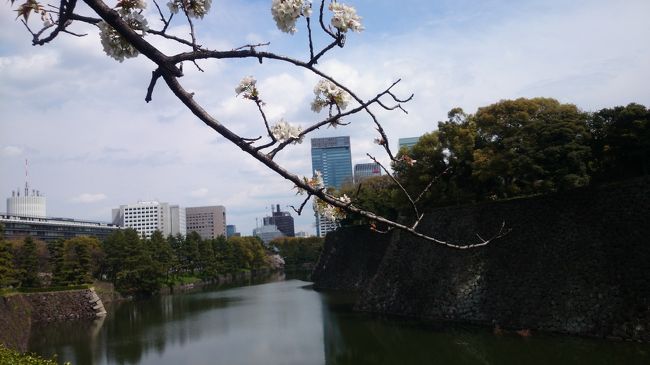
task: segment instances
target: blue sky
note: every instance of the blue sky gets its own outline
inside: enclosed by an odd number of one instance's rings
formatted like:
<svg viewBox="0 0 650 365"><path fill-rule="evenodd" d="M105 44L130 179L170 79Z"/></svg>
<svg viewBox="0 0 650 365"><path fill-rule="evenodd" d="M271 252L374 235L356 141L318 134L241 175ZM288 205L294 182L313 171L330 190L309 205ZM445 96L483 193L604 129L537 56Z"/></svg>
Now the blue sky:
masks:
<svg viewBox="0 0 650 365"><path fill-rule="evenodd" d="M141 57L118 63L103 54L96 28L80 25L72 29L89 34L82 39L64 35L48 46L31 47L29 35L6 3L0 6L0 171L0 195L5 197L24 184L24 159L30 160L30 184L48 196L48 215L108 221L112 207L141 200L157 200L189 206L218 204L227 206L228 224L234 224L246 235L255 227L255 218L264 216L272 204L300 204L290 183L270 172L192 117L160 84L150 104L143 102L153 64ZM501 99L543 96L574 104L586 111L634 102L650 105L650 23L646 22L650 7L648 0L608 1L433 1L429 0L393 1L349 1L363 18L365 32L350 35L345 48L335 50L318 65L367 98L398 78L404 79L397 92L416 96L407 107L409 114L378 112L394 147L400 137L415 136L433 130L449 109L459 106L470 112ZM216 118L236 132L255 137L264 133L253 104L235 97L234 88L243 76L255 75L271 120L283 119L306 126L316 116L308 109L316 77L275 62L207 61L200 64L207 72L201 73L186 65L186 76L181 80ZM307 56L306 31L303 21L294 36L278 32L270 14L270 1L214 1L210 13L197 26L199 42L213 49L231 49L248 43L271 42L269 50L301 58ZM351 126L319 131L311 137L351 135L353 163L366 163L365 152L380 156L380 150L372 144L374 135L371 121L361 116L351 119ZM297 175L310 175L309 141L282 153L278 159ZM308 212L297 218L297 229L313 233L313 217ZM170 29L178 35L187 34L187 27L179 21ZM158 43L168 55L183 49L173 45ZM150 26L159 28L151 5L148 10Z"/></svg>

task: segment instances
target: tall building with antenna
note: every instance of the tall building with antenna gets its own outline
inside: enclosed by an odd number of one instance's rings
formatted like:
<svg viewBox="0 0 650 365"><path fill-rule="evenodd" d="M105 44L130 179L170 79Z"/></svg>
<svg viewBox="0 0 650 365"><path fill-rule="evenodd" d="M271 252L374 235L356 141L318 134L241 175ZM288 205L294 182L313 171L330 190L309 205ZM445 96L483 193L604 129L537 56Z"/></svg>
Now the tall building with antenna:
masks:
<svg viewBox="0 0 650 365"><path fill-rule="evenodd" d="M51 242L61 239L68 239L81 236L95 236L101 240L120 228L118 226L105 223L67 218L46 218L46 198L37 190L30 190L28 168L28 161L25 159L25 186L22 194L20 188L12 192L12 196L6 199L7 205L6 213L0 213L0 222L5 228L4 234L7 239L14 240L20 240L27 236L47 242Z"/></svg>
<svg viewBox="0 0 650 365"><path fill-rule="evenodd" d="M32 190L30 195L28 168L28 160L25 160L25 183L24 192L21 196L21 192L19 188L12 192L12 196L6 199L6 213L9 215L21 216L25 217L46 218L46 201L45 196L42 196L38 190Z"/></svg>

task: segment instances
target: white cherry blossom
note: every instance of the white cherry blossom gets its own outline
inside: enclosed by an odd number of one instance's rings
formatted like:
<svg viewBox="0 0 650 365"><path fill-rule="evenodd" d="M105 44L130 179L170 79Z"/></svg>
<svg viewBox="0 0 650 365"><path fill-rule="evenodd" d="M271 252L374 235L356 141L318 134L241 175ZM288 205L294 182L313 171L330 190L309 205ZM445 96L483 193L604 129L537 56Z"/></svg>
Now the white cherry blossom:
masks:
<svg viewBox="0 0 650 365"><path fill-rule="evenodd" d="M333 11L333 15L331 21L332 26L339 30L340 32L345 33L349 30L360 32L364 29L361 23L361 18L357 14L355 8L347 5L332 1L329 6L329 10Z"/></svg>
<svg viewBox="0 0 650 365"><path fill-rule="evenodd" d="M293 34L297 31L296 26L296 22L300 16L309 17L311 16L311 1L297 0L272 0L271 12L278 28L283 32Z"/></svg>
<svg viewBox="0 0 650 365"><path fill-rule="evenodd" d="M207 14L211 7L212 0L170 0L167 4L169 11L175 14L179 12L179 10L184 9L188 16L192 18L203 18Z"/></svg>
<svg viewBox="0 0 650 365"><path fill-rule="evenodd" d="M342 110L346 110L351 97L347 92L340 88L330 81L325 79L321 79L314 88L315 99L311 104L311 109L315 112L320 112L323 108L331 105L335 105Z"/></svg>
<svg viewBox="0 0 650 365"><path fill-rule="evenodd" d="M124 59L136 57L139 53L135 47L121 36L117 31L104 21L102 21L97 24L100 30L100 37L101 43L106 54L120 62L124 62ZM125 10L123 9L118 11L123 20L134 30L139 31L140 35L144 36L148 28L147 20L138 12Z"/></svg>
<svg viewBox="0 0 650 365"><path fill-rule="evenodd" d="M241 80L239 84L235 89L236 94L238 95L242 94L244 98L253 100L258 98L259 94L256 85L256 79L252 76L246 76Z"/></svg>
<svg viewBox="0 0 650 365"><path fill-rule="evenodd" d="M298 144L302 143L303 137L299 134L302 132L302 128L298 126L299 127L292 126L283 119L282 119L271 128L271 132L276 139L281 142L293 139L293 144Z"/></svg>

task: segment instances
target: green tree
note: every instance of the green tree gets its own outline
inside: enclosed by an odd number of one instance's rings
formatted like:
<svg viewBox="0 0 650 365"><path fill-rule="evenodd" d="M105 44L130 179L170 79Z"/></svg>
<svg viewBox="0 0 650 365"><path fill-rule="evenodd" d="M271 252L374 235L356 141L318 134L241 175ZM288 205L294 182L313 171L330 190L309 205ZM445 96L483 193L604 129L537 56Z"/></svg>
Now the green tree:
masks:
<svg viewBox="0 0 650 365"><path fill-rule="evenodd" d="M36 243L32 237L28 236L24 240L24 244L19 248L18 255L18 262L17 266L20 277L21 286L26 287L40 287L41 283L39 277L39 258Z"/></svg>
<svg viewBox="0 0 650 365"><path fill-rule="evenodd" d="M55 269L53 272L53 282L57 285L72 285L90 283L94 275L98 274L103 256L101 249L99 240L95 237L82 236L69 239L62 243L53 243L57 247L51 251L58 257L54 257L55 265Z"/></svg>
<svg viewBox="0 0 650 365"><path fill-rule="evenodd" d="M400 182L409 193L416 194L423 191L428 185L429 187L420 199L418 205L422 207L431 207L447 201L445 180L441 179L442 175L447 171L448 166L444 148L440 141L440 135L439 131L423 134L415 145L409 149L402 148L398 154L398 162L392 164ZM398 210L402 215L413 216L411 205L402 192L398 190L395 194L395 203ZM417 194L412 199L417 199Z"/></svg>
<svg viewBox="0 0 650 365"><path fill-rule="evenodd" d="M605 108L591 115L588 121L588 125L592 135L591 147L594 158L593 168L596 179L603 181L621 179L650 174L650 111L643 105L632 103L624 107L620 106L612 108Z"/></svg>
<svg viewBox="0 0 650 365"><path fill-rule="evenodd" d="M199 247L202 243L202 239L200 235L196 232L192 230L187 236L184 241L182 248L182 260L184 269L194 275L196 269L199 265L199 258L200 254L199 251Z"/></svg>
<svg viewBox="0 0 650 365"><path fill-rule="evenodd" d="M147 246L151 254L152 258L159 267L159 269L164 275L166 279L169 279L169 275L174 265L175 258L172 248L167 240L160 231L155 230L148 241Z"/></svg>
<svg viewBox="0 0 650 365"><path fill-rule="evenodd" d="M399 194L393 181L387 174L381 176L369 177L354 185L345 185L337 195L341 197L344 193L351 198L357 206L363 209L376 212L381 215L393 219L397 219L398 214L397 203L399 199ZM357 214L348 214L346 218L341 222L342 225L359 224L364 224L369 222L366 218Z"/></svg>
<svg viewBox="0 0 650 365"><path fill-rule="evenodd" d="M476 196L475 184L472 180L473 164L473 154L476 147L477 129L472 116L465 114L461 108L455 108L448 112L448 121L438 123L439 139L442 149L447 169L444 174L440 175L435 183L438 185L445 184L445 200L458 203L475 200Z"/></svg>
<svg viewBox="0 0 650 365"><path fill-rule="evenodd" d="M317 262L323 247L324 239L319 237L309 237L305 238L289 237L281 237L272 241L271 244L277 248L281 257L284 259L286 268L299 268L305 264L314 264Z"/></svg>
<svg viewBox="0 0 650 365"><path fill-rule="evenodd" d="M49 257L50 261L50 267L52 275L52 280L51 285L58 286L65 285L64 264L63 265L64 239L58 239L48 244Z"/></svg>
<svg viewBox="0 0 650 365"><path fill-rule="evenodd" d="M589 134L586 124L587 115L570 104L560 104L557 100L545 98L521 99L505 100L479 109L473 118L477 129L477 139L473 157L473 176L478 184L482 196L508 197L526 194L543 193L582 186L590 182L587 167L590 159Z"/></svg>
<svg viewBox="0 0 650 365"><path fill-rule="evenodd" d="M103 262L101 272L109 281L114 282L116 281L117 275L123 266L127 256L126 247L125 230L118 230L111 233L102 243L103 250L106 256Z"/></svg>
<svg viewBox="0 0 650 365"><path fill-rule="evenodd" d="M14 266L13 257L9 244L5 239L4 234L4 225L0 222L0 288L16 285L16 271Z"/></svg>
<svg viewBox="0 0 650 365"><path fill-rule="evenodd" d="M140 238L137 232L133 229L124 229L123 240L124 256L116 276L115 281L116 288L123 294L147 295L157 292L160 288L163 277L160 267L152 257L151 251L147 249L146 244Z"/></svg>
<svg viewBox="0 0 650 365"><path fill-rule="evenodd" d="M216 257L214 252L212 240L202 240L199 242L198 251L199 251L198 260L200 271L201 277L206 278L212 278L216 276L217 272L217 262Z"/></svg>

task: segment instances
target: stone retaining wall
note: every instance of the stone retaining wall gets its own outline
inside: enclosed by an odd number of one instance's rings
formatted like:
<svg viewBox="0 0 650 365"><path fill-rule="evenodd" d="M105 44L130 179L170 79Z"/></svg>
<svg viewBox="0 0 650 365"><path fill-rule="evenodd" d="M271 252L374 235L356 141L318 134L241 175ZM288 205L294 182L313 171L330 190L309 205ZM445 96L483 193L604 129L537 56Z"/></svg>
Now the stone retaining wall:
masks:
<svg viewBox="0 0 650 365"><path fill-rule="evenodd" d="M376 272L380 262L390 241L391 236L370 231L366 226L361 227L350 227L344 230L339 230L329 233L325 241L322 253L311 276L315 289L320 290L325 289L347 291L359 291L365 289L370 283Z"/></svg>
<svg viewBox="0 0 650 365"><path fill-rule="evenodd" d="M69 320L92 319L107 315L102 302L93 289L80 290L23 294L18 294L0 298L0 342L11 348L22 351L26 350L32 323L38 323Z"/></svg>
<svg viewBox="0 0 650 365"><path fill-rule="evenodd" d="M513 329L530 329L591 336L622 338L650 342L650 179L640 179L603 187L580 189L560 194L485 204L437 209L420 224L422 228L436 237L455 242L474 241L477 233L485 237L495 232L504 220L512 232L486 247L464 251L447 249L400 232L395 233L369 283L363 290L356 308L363 311L416 317L425 319L475 323ZM330 251L357 243L356 231L339 232ZM339 268L360 261L358 257L339 257L339 262L330 268ZM316 286L341 274L327 271L318 274ZM345 247L347 254L370 258L359 245L360 250L353 252Z"/></svg>

